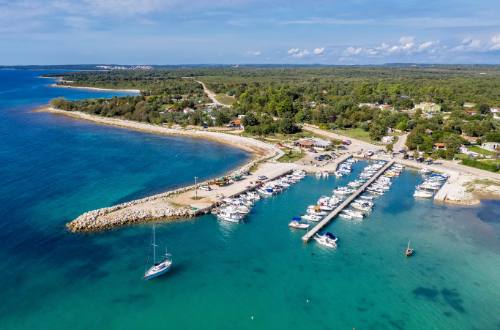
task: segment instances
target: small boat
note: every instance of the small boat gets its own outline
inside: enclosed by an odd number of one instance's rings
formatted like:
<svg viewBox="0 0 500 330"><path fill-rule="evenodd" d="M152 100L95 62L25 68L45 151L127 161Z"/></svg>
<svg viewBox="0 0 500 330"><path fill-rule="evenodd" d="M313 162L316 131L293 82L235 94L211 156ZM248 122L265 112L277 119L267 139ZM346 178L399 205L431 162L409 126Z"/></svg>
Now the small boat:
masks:
<svg viewBox="0 0 500 330"><path fill-rule="evenodd" d="M218 218L225 221L231 222L238 223L243 219L243 215L239 214L241 213L234 212L234 210L230 209L221 209L217 215Z"/></svg>
<svg viewBox="0 0 500 330"><path fill-rule="evenodd" d="M336 236L329 232L327 232L323 235L316 234L314 237L315 241L319 243L320 245L331 248L336 248L338 239Z"/></svg>
<svg viewBox="0 0 500 330"><path fill-rule="evenodd" d="M412 248L410 248L410 242L409 240L407 248L405 250L405 256L408 257L412 256L414 253L414 249Z"/></svg>
<svg viewBox="0 0 500 330"><path fill-rule="evenodd" d="M429 169L427 168L423 168L419 170L419 173L424 175L432 173L433 172Z"/></svg>
<svg viewBox="0 0 500 330"><path fill-rule="evenodd" d="M354 218L350 215L342 211L339 215L341 217L345 219L352 219Z"/></svg>
<svg viewBox="0 0 500 330"><path fill-rule="evenodd" d="M155 231L155 227L153 224L153 244L152 242L153 250L153 264L145 273L143 277L146 281L164 274L169 271L172 265L172 259L170 253L169 255L166 249L164 258L160 262L156 262L156 250L157 244L156 246Z"/></svg>
<svg viewBox="0 0 500 330"><path fill-rule="evenodd" d="M349 215L353 218L357 218L362 219L364 216L362 212L357 211L350 209L346 209L342 211L342 212Z"/></svg>
<svg viewBox="0 0 500 330"><path fill-rule="evenodd" d="M307 214L300 217L305 220L314 222L318 222L322 220L322 217L317 215L311 214Z"/></svg>
<svg viewBox="0 0 500 330"><path fill-rule="evenodd" d="M412 196L419 198L431 198L433 197L433 193L425 190L419 189L417 189L414 193L414 195Z"/></svg>
<svg viewBox="0 0 500 330"><path fill-rule="evenodd" d="M302 222L301 223L301 218L297 217L294 217L290 223L289 222L289 227L296 229L308 229L310 225L311 224L309 224Z"/></svg>

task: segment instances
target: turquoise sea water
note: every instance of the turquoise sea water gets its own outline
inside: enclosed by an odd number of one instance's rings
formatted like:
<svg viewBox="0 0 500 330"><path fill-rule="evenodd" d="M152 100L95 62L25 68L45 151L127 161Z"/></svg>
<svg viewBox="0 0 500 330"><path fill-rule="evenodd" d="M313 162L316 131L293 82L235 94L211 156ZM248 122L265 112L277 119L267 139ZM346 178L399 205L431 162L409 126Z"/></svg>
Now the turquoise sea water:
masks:
<svg viewBox="0 0 500 330"><path fill-rule="evenodd" d="M46 114L33 114L27 109L57 95L76 98L111 95L82 91L53 89L45 86L48 82L36 78L37 72L0 72L0 203L0 329L236 329L500 329L500 204L487 200L478 208L449 207L412 199L413 188L422 179L415 172L405 171L394 183L390 191L377 201L372 216L360 222L338 219L327 228L340 237L339 248L333 251L324 249L313 243L304 246L300 239L302 232L292 231L286 226L291 217L298 215L319 197L356 176L365 163L357 163L353 174L347 178L322 180L309 177L280 195L258 202L243 224L224 224L210 215L157 227L157 240L167 245L174 258L174 267L169 275L147 282L140 280L148 257L151 225L142 225L93 235L72 235L63 230L65 222L81 212L191 182L193 176L213 176L244 161L246 155L239 151L208 142L158 137L75 121ZM401 256L409 238L416 250L415 256L408 259ZM6 84L3 75L23 81L17 85ZM8 87L19 91L3 93Z"/></svg>

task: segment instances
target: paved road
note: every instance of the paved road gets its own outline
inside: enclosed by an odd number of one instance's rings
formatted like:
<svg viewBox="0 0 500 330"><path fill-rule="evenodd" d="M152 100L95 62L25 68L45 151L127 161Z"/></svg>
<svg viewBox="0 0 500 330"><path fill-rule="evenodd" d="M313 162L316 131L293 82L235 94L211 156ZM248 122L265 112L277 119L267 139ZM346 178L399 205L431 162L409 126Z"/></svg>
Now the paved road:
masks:
<svg viewBox="0 0 500 330"><path fill-rule="evenodd" d="M370 150L374 151L379 150L385 150L380 146L374 145L370 143L360 140L340 135L336 133L324 130L317 127L313 125L307 124L303 124L302 129L309 132L313 133L317 135L332 139L341 140L349 140L352 142L351 145L347 146L349 152L355 153L364 152Z"/></svg>
<svg viewBox="0 0 500 330"><path fill-rule="evenodd" d="M432 167L442 172L455 172L469 174L481 179L488 179L498 181L500 181L500 174L495 173L467 166L455 163L456 162L445 160L437 160L435 165ZM365 151L368 150L385 150L379 146L374 145L367 142L351 138L320 129L314 125L304 124L302 128L305 130L320 136L336 139L348 139L352 141L352 143L348 148L350 152L357 153L361 150ZM419 167L420 168L425 167L425 164L419 163L415 161L405 160L399 159L400 162L405 163L411 166ZM403 135L399 141L397 142L402 144L406 142L407 135ZM398 150L395 144L394 151L398 151Z"/></svg>
<svg viewBox="0 0 500 330"><path fill-rule="evenodd" d="M399 150L404 149L406 145L406 141L408 136L408 133L406 133L398 137L398 140L394 143L393 150L395 152L399 152Z"/></svg>

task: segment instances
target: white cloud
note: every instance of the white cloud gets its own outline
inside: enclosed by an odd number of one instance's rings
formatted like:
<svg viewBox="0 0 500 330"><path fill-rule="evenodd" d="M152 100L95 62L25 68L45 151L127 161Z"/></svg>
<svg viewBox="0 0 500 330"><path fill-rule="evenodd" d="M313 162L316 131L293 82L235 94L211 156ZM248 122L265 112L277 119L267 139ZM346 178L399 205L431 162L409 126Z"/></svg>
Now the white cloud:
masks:
<svg viewBox="0 0 500 330"><path fill-rule="evenodd" d="M455 46L451 48L451 50L456 52L473 51L478 51L482 48L482 44L481 40L477 39L474 39L470 37L468 37L463 39L459 45L455 45Z"/></svg>
<svg viewBox="0 0 500 330"><path fill-rule="evenodd" d="M288 55L289 55L295 58L302 58L306 57L310 55L310 51L307 49L293 48L291 48L287 51Z"/></svg>
<svg viewBox="0 0 500 330"><path fill-rule="evenodd" d="M500 50L500 34L496 34L491 37L491 43L490 50Z"/></svg>
<svg viewBox="0 0 500 330"><path fill-rule="evenodd" d="M324 47L318 48L320 47L316 48L313 51L314 54L318 56L320 56L324 55L325 49Z"/></svg>
<svg viewBox="0 0 500 330"><path fill-rule="evenodd" d="M353 47L351 46L346 49L344 53L348 56L353 55L358 55L362 53L363 52L363 48L359 47Z"/></svg>
<svg viewBox="0 0 500 330"><path fill-rule="evenodd" d="M421 53L434 53L438 51L440 42L437 40L432 40L420 42L420 43L416 41L415 37L409 36L402 36L396 44L381 43L380 45L369 47L351 46L346 48L343 52L344 56L367 56L371 57L378 56L394 56L401 55L399 56L411 55Z"/></svg>

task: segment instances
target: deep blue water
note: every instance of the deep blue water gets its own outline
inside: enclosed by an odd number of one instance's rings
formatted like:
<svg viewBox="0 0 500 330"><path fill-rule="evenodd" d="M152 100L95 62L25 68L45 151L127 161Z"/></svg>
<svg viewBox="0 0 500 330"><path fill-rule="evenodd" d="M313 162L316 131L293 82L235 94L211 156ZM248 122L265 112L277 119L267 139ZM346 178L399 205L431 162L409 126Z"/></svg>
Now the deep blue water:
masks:
<svg viewBox="0 0 500 330"><path fill-rule="evenodd" d="M64 231L65 222L86 210L111 204L190 182L193 176L213 176L243 161L246 156L239 151L212 143L141 134L29 111L32 107L60 94L73 98L111 95L45 87L49 83L36 78L37 72L0 72L1 93L0 110L0 206L0 329L254 329L499 329L500 291L500 203L486 200L480 207L468 208L437 205L430 201L417 201L412 196L414 186L422 180L416 172L406 171L396 179L390 191L378 200L371 216L360 222L337 219L328 228L340 237L339 248L331 252L313 244L303 245L300 233L289 229L286 223L322 195L354 178L366 163L357 163L351 176L340 179L317 180L309 177L280 195L257 203L244 223L239 225L220 223L212 215L159 226L156 238L174 254L174 269L166 276L147 283L141 280L148 256L151 225L142 225L96 234L73 235ZM416 250L414 258L404 258L402 254L409 238Z"/></svg>

